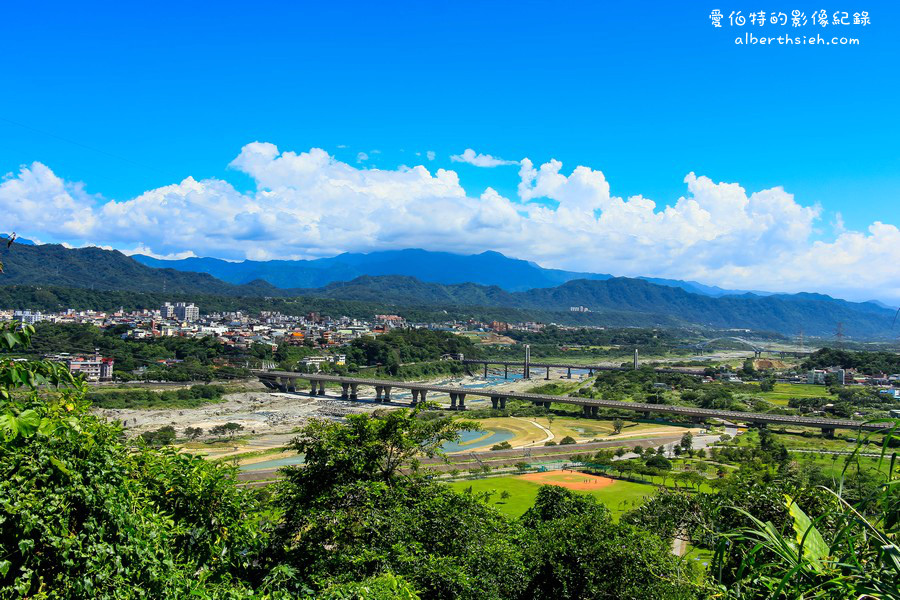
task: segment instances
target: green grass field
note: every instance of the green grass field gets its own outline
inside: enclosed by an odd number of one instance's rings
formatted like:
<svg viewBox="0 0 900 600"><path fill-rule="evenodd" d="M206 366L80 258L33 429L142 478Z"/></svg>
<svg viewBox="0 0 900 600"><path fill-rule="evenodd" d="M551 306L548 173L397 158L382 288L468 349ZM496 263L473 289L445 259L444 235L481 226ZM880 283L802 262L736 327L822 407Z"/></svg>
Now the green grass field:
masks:
<svg viewBox="0 0 900 600"><path fill-rule="evenodd" d="M800 384L776 383L773 391L754 393L753 395L764 399L774 404L786 406L791 398L802 398L819 397L833 399L835 395L829 394L825 386L821 385Z"/></svg>
<svg viewBox="0 0 900 600"><path fill-rule="evenodd" d="M458 491L463 491L469 488L474 492L495 492L488 504L510 517L519 517L532 506L541 484L524 480L517 476L505 476L452 482L448 484ZM578 492L592 495L607 506L616 518L622 513L641 505L649 497L656 493L656 486L626 481L615 480L610 486L588 492ZM511 495L507 500L501 500L500 494L505 490Z"/></svg>

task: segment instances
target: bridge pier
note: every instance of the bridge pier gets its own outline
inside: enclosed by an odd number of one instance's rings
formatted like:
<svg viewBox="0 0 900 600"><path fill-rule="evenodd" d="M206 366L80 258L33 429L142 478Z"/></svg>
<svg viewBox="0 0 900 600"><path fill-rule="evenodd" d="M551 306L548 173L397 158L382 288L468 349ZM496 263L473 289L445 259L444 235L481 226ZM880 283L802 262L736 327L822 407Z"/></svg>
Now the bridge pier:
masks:
<svg viewBox="0 0 900 600"><path fill-rule="evenodd" d="M383 396L383 401L387 403L391 401L391 386L383 386L384 395Z"/></svg>
<svg viewBox="0 0 900 600"><path fill-rule="evenodd" d="M651 417L651 413L648 411L643 411L641 414L644 419L650 419Z"/></svg>
<svg viewBox="0 0 900 600"><path fill-rule="evenodd" d="M468 410L467 409L465 403L465 394L458 394L458 401L457 410L462 411Z"/></svg>
<svg viewBox="0 0 900 600"><path fill-rule="evenodd" d="M314 380L310 380L310 390L309 395L312 396L316 396L317 392L317 382Z"/></svg>
<svg viewBox="0 0 900 600"><path fill-rule="evenodd" d="M598 417L599 413L599 407L597 406L592 406L590 407L591 413L591 417L595 417L594 418Z"/></svg>
<svg viewBox="0 0 900 600"><path fill-rule="evenodd" d="M830 428L822 427L821 430L823 437L827 438L828 439L833 439L835 435L835 430L834 428Z"/></svg>
<svg viewBox="0 0 900 600"><path fill-rule="evenodd" d="M488 364L486 361L484 364L484 378L487 379L488 375Z"/></svg>
<svg viewBox="0 0 900 600"><path fill-rule="evenodd" d="M383 387L381 386L375 386L376 397L375 398L376 402L381 402L382 400Z"/></svg>
<svg viewBox="0 0 900 600"><path fill-rule="evenodd" d="M491 396L490 400L491 400L492 405L492 409L497 410L499 407L499 397L497 396Z"/></svg>
<svg viewBox="0 0 900 600"><path fill-rule="evenodd" d="M325 394L325 385L324 381L320 380L319 383L318 395L320 396L324 396Z"/></svg>
<svg viewBox="0 0 900 600"><path fill-rule="evenodd" d="M350 386L350 395L349 395L351 400L357 400L358 398L358 384L354 383L351 383Z"/></svg>
<svg viewBox="0 0 900 600"><path fill-rule="evenodd" d="M508 365L506 364L504 364L504 379L508 379Z"/></svg>
<svg viewBox="0 0 900 600"><path fill-rule="evenodd" d="M341 383L342 390L341 397L343 399L349 399L349 392L350 384L348 383Z"/></svg>
<svg viewBox="0 0 900 600"><path fill-rule="evenodd" d="M411 404L414 405L418 404L419 400L419 390L415 389L411 390L412 395L412 399Z"/></svg>
<svg viewBox="0 0 900 600"><path fill-rule="evenodd" d="M503 396L502 395L499 399L499 407L502 411L506 409L506 404L507 398Z"/></svg>
<svg viewBox="0 0 900 600"><path fill-rule="evenodd" d="M593 376L593 369L591 368L589 368L589 376Z"/></svg>
<svg viewBox="0 0 900 600"><path fill-rule="evenodd" d="M545 380L550 380L550 369L549 365L546 369L546 375Z"/></svg>
<svg viewBox="0 0 900 600"><path fill-rule="evenodd" d="M571 367L567 368L567 378L570 379L572 378Z"/></svg>
<svg viewBox="0 0 900 600"><path fill-rule="evenodd" d="M450 410L456 410L457 408L458 394L454 393L450 393L449 395L451 404L450 405Z"/></svg>
<svg viewBox="0 0 900 600"><path fill-rule="evenodd" d="M583 405L582 408L584 418L585 417L590 417L591 415L591 407L587 405Z"/></svg>

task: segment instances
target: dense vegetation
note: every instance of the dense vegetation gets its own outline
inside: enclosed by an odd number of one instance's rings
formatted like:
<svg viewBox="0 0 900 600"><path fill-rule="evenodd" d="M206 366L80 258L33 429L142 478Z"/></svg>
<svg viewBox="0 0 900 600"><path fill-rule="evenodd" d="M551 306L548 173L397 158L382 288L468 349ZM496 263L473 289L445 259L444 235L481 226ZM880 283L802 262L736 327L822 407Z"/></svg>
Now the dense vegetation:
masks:
<svg viewBox="0 0 900 600"><path fill-rule="evenodd" d="M900 572L896 543L900 506L893 462L866 473L844 469L839 485L792 461L776 438L762 431L752 446L734 447L741 468L721 481L718 494L668 492L617 521L593 498L554 487L542 487L533 506L520 519L510 520L488 506L481 495L455 492L420 468L419 457L435 455L442 443L477 425L414 409L350 416L346 422L311 421L291 446L305 455L306 466L287 468L283 482L263 491L236 487L233 469L152 445L175 433L159 430L144 443L127 444L117 426L90 415L81 384L59 365L42 361L18 362L2 358L0 370L0 597L69 598L517 598L705 598L897 597ZM686 537L696 546L716 550L714 563L708 574L670 552L674 536ZM10 350L28 341L32 330L2 327L0 343ZM648 450L641 466L666 471L672 463ZM716 458L731 460L724 449Z"/></svg>
<svg viewBox="0 0 900 600"><path fill-rule="evenodd" d="M264 282L255 282L242 287L223 282L207 274L182 272L171 269L156 269L145 266L117 251L92 247L68 249L60 245L17 245L8 251L5 247L0 251L5 263L4 283L12 285L46 285L80 287L101 290L125 290L145 292L198 293L244 296L270 294L274 288Z"/></svg>
<svg viewBox="0 0 900 600"><path fill-rule="evenodd" d="M226 391L226 387L219 385L195 385L190 387L174 390L155 391L148 389L108 389L89 392L86 397L90 404L101 408L118 409L149 408L192 408L208 403L218 401Z"/></svg>
<svg viewBox="0 0 900 600"><path fill-rule="evenodd" d="M850 351L826 347L818 350L809 356L802 364L804 369L820 369L837 366L846 369L854 369L866 374L895 374L900 373L900 354L894 352L878 351Z"/></svg>
<svg viewBox="0 0 900 600"><path fill-rule="evenodd" d="M681 352L686 354L690 351L685 348L685 339L696 338L695 334L680 329L628 328L591 328L565 329L551 325L538 332L517 330L512 330L503 334L520 343L513 346L488 346L484 351L488 356L511 360L524 358L524 344L530 344L532 358L551 357L584 357L598 360L621 359L630 357L637 348L642 356Z"/></svg>
<svg viewBox="0 0 900 600"><path fill-rule="evenodd" d="M62 353L79 354L90 354L97 350L104 356L115 358L115 376L120 379L138 379L131 371L141 368L147 370L139 379L180 381L203 380L209 381L217 377L227 377L246 376L247 372L240 368L225 368L221 363L228 359L235 359L240 357L210 336L190 338L173 336L137 340L123 337L130 329L126 326L116 326L105 329L83 324L58 324L45 322L37 324L28 355L38 355ZM162 361L178 361L167 365Z"/></svg>
<svg viewBox="0 0 900 600"><path fill-rule="evenodd" d="M353 340L346 349L347 361L360 366L383 366L394 375L401 365L409 363L439 360L445 354L463 354L469 357L477 357L481 353L470 339L447 332L424 329L399 329L374 338L366 337Z"/></svg>

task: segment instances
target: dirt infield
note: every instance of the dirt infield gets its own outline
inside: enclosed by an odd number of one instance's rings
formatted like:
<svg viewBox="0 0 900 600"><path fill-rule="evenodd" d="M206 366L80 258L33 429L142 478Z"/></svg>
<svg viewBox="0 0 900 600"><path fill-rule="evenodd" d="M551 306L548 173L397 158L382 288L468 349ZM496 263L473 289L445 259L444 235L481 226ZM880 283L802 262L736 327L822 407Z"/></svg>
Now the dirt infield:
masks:
<svg viewBox="0 0 900 600"><path fill-rule="evenodd" d="M603 488L613 484L615 480L605 477L587 474L571 471L558 471L552 471L524 474L515 478L543 485L555 485L577 491L591 491Z"/></svg>

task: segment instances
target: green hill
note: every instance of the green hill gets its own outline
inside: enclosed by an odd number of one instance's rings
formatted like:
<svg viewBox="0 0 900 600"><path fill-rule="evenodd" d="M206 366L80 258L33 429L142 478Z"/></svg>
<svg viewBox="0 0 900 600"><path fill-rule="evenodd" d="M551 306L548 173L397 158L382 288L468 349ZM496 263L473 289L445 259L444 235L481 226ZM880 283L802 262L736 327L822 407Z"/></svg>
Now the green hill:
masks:
<svg viewBox="0 0 900 600"><path fill-rule="evenodd" d="M14 245L8 249L4 245L0 253L0 260L4 265L4 273L2 281L3 285L48 285L105 290L119 290L166 293L204 293L224 295L274 295L278 290L266 282L256 281L241 286L229 284L203 273L182 272L171 269L157 269L145 266L118 251L92 247L69 249L59 245Z"/></svg>
<svg viewBox="0 0 900 600"><path fill-rule="evenodd" d="M735 328L772 331L791 336L802 330L809 336L830 337L840 325L847 336L867 339L888 337L894 312L872 303L854 303L817 294L768 295L743 294L713 297L639 279L573 280L554 287L511 292L498 287L471 283L439 284L399 275L363 276L347 281L329 283L323 287L300 289L279 289L262 280L240 285L228 284L208 274L148 267L119 252L94 248L68 249L58 245L16 246L0 251L0 259L5 265L2 286L77 288L99 291L135 292L166 296L185 295L243 298L248 309L268 297L293 298L326 299L338 302L350 302L397 312L406 308L409 315L440 317L440 310L447 309L447 318L469 317L504 320L538 320L577 325L658 326L702 325L718 329ZM21 290L7 298L35 297L36 292ZM569 312L571 306L588 306L590 313Z"/></svg>

